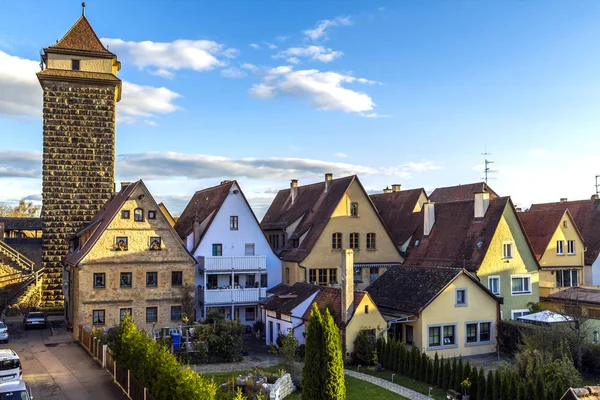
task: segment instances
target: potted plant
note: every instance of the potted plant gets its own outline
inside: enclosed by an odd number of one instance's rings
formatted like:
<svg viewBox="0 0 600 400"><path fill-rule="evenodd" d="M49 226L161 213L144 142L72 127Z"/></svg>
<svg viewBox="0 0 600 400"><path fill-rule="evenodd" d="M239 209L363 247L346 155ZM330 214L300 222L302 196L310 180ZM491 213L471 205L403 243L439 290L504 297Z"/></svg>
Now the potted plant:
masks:
<svg viewBox="0 0 600 400"><path fill-rule="evenodd" d="M470 400L470 396L468 394L470 388L472 384L469 379L470 378L466 378L462 383L461 381L461 387L464 393L462 397L463 400Z"/></svg>
<svg viewBox="0 0 600 400"><path fill-rule="evenodd" d="M262 332L264 327L264 323L260 320L259 320L254 323L253 328L255 333L255 337L258 339L260 339L261 335L261 331Z"/></svg>

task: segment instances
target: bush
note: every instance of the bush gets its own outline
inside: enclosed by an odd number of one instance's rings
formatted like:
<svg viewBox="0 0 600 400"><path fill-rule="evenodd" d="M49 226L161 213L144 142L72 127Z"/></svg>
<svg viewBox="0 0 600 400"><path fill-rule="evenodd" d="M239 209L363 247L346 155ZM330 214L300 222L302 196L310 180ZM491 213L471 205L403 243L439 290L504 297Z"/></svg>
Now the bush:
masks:
<svg viewBox="0 0 600 400"><path fill-rule="evenodd" d="M591 343L586 343L583 349L583 354L582 356L584 373L591 374L596 376L600 375L600 345Z"/></svg>
<svg viewBox="0 0 600 400"><path fill-rule="evenodd" d="M299 345L296 350L296 357L298 361L303 362L304 362L305 358L306 349L306 345L304 344L300 345Z"/></svg>
<svg viewBox="0 0 600 400"><path fill-rule="evenodd" d="M361 330L357 336L354 342L354 351L357 361L364 365L373 365L377 364L377 359L376 344L372 342L372 341L365 330Z"/></svg>
<svg viewBox="0 0 600 400"><path fill-rule="evenodd" d="M194 350L200 353L206 353L206 362L234 362L241 361L242 355L244 325L236 321L226 321L222 319L213 319L213 323L204 323L194 325L194 332L192 338L197 342L194 347Z"/></svg>

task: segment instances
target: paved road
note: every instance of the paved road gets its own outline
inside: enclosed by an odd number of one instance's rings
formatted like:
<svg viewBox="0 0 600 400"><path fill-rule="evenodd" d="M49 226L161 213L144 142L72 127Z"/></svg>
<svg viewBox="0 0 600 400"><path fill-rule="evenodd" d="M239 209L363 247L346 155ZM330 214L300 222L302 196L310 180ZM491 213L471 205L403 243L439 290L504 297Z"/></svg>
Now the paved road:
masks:
<svg viewBox="0 0 600 400"><path fill-rule="evenodd" d="M0 348L11 348L19 354L23 369L24 379L31 385L34 399L39 400L101 400L126 399L118 387L112 383L112 377L96 363L91 358L74 340L46 346L44 341L53 334L50 328L24 331L21 318L6 317L6 321L9 331L11 341L7 344L0 344ZM65 330L64 319L56 317L50 317L50 322L57 333Z"/></svg>

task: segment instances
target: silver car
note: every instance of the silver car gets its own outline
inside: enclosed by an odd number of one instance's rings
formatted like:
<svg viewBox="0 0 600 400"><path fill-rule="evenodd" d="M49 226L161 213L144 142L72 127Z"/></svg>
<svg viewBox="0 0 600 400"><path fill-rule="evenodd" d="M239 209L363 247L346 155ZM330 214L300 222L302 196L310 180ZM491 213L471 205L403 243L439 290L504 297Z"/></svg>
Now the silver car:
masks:
<svg viewBox="0 0 600 400"><path fill-rule="evenodd" d="M16 352L10 349L0 349L0 383L15 380L22 380L22 369L19 357Z"/></svg>
<svg viewBox="0 0 600 400"><path fill-rule="evenodd" d="M27 383L22 380L17 381L6 382L0 383L0 400L33 400L32 392L30 387Z"/></svg>
<svg viewBox="0 0 600 400"><path fill-rule="evenodd" d="M9 341L9 335L7 326L4 322L0 321L0 343L3 342L8 343Z"/></svg>
<svg viewBox="0 0 600 400"><path fill-rule="evenodd" d="M47 324L47 318L45 313L41 312L29 312L24 318L23 322L25 329L32 327L37 327L46 328Z"/></svg>

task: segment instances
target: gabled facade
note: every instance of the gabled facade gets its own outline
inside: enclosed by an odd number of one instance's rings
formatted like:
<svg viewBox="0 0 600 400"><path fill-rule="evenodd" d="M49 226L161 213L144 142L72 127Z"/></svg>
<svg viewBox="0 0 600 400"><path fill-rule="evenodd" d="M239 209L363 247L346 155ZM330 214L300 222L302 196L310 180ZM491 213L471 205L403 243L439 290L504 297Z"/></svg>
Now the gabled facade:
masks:
<svg viewBox="0 0 600 400"><path fill-rule="evenodd" d="M539 299L539 283L538 264L514 207L509 197L490 198L488 191L475 194L475 200L456 201L443 203L426 203L423 208L423 228L410 243L406 265L425 266L440 266L464 268L478 277L481 283L498 296L503 298L501 313L502 319L511 319L529 313L529 303L537 303Z"/></svg>
<svg viewBox="0 0 600 400"><path fill-rule="evenodd" d="M600 201L595 194L590 200L568 201L562 198L561 202L541 204L533 204L529 211L541 211L558 210L563 211L568 209L582 236L587 248L584 254L585 269L584 276L584 283L587 285L600 285L600 228Z"/></svg>
<svg viewBox="0 0 600 400"><path fill-rule="evenodd" d="M266 344L275 343L279 334L287 335L291 332L301 345L305 343L305 337L306 325L309 319L313 303L323 312L328 308L340 330L342 345L346 360L350 358L354 348L354 342L361 330L366 330L374 340L385 332L386 322L367 292L363 291L355 291L353 287L353 251L345 248L341 253L341 271L344 276L340 287L328 287L298 282L293 285L280 284L269 291L269 297L262 302L264 313L266 340Z"/></svg>
<svg viewBox="0 0 600 400"><path fill-rule="evenodd" d="M397 339L408 345L414 345L431 356L437 352L440 356L451 357L474 355L490 353L496 350L496 332L499 315L499 299L486 288L468 271L458 268L414 266L402 266L390 270L366 289L388 323L387 331L390 337Z"/></svg>
<svg viewBox="0 0 600 400"><path fill-rule="evenodd" d="M196 315L198 320L205 318L207 311L214 310L221 312L228 320L236 319L245 324L252 325L259 319L258 301L265 297L267 289L281 283L281 262L270 246L237 181L224 181L219 185L196 192L175 225L175 229L198 263L195 276L196 294Z"/></svg>
<svg viewBox="0 0 600 400"><path fill-rule="evenodd" d="M540 297L545 297L550 294L568 287L580 286L583 282L584 256L585 245L578 229L568 210L553 210L549 211L531 211L518 213L540 266L540 279L539 283Z"/></svg>
<svg viewBox="0 0 600 400"><path fill-rule="evenodd" d="M326 174L324 182L299 187L297 180L292 180L290 189L280 190L260 224L283 261L283 283L291 285L297 282L307 282L322 285L337 285L340 281L339 257L342 249L349 248L354 249L355 284L358 289L364 288L388 268L400 264L403 259L390 236L381 218L356 175L333 180L332 174Z"/></svg>
<svg viewBox="0 0 600 400"><path fill-rule="evenodd" d="M89 225L70 239L70 252L64 260L66 284L67 322L78 334L79 324L89 327L104 329L118 324L126 313L131 314L138 328L151 330L158 325L162 327L181 325L183 308L181 303L182 287L194 283L194 261L161 211L142 180L133 183L122 184L120 192L114 195L105 204Z"/></svg>

